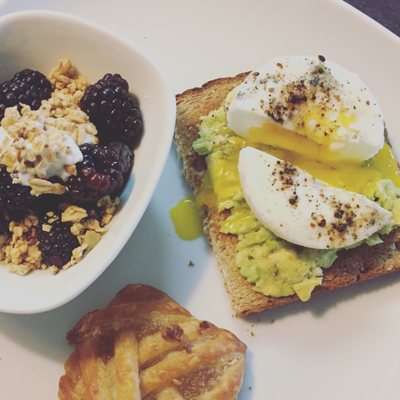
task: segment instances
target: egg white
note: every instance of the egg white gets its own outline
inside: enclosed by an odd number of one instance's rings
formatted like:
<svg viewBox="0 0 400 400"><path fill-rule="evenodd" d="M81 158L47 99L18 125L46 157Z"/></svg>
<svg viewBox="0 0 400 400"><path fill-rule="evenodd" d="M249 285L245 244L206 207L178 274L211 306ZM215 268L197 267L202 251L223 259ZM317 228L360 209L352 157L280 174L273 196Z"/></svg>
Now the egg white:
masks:
<svg viewBox="0 0 400 400"><path fill-rule="evenodd" d="M374 156L384 146L384 122L381 109L372 93L357 75L321 56L287 56L273 59L251 73L243 83L236 88L227 112L228 126L238 135L248 139L250 128L259 127L268 122L279 125L288 130L298 133L298 116L300 111L303 113L317 104L319 109L318 120L307 120L307 130L324 139L330 151L336 153L338 159L353 160L365 160ZM347 117L345 122L340 118L343 114Z"/></svg>
<svg viewBox="0 0 400 400"><path fill-rule="evenodd" d="M392 214L364 196L353 192L328 186L323 182L314 178L306 172L287 162L252 147L245 147L240 152L238 165L240 181L246 201L250 208L261 223L279 237L291 243L314 249L338 249L351 246L369 237L391 222Z"/></svg>

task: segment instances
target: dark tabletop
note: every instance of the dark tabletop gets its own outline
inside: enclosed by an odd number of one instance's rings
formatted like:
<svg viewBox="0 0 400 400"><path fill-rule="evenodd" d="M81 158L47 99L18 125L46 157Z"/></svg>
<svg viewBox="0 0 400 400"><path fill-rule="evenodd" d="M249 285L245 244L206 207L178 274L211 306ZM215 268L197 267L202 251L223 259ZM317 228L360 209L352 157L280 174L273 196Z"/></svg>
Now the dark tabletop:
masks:
<svg viewBox="0 0 400 400"><path fill-rule="evenodd" d="M344 0L348 3L352 5L371 17L390 30L399 36L400 36L400 0Z"/></svg>

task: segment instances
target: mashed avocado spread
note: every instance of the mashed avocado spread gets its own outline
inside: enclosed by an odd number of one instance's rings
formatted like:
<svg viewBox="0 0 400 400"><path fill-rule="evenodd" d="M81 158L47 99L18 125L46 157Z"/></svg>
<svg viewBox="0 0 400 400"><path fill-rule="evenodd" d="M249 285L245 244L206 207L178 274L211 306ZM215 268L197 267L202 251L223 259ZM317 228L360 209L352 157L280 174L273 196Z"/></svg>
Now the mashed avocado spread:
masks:
<svg viewBox="0 0 400 400"><path fill-rule="evenodd" d="M239 153L242 148L249 145L290 161L290 154L279 148L266 145L251 143L235 135L229 128L226 121L226 110L223 106L203 118L199 128L199 139L193 143L193 149L200 155L205 155L208 169L208 176L204 179L202 188L197 199L199 203L215 207L220 211L230 210L230 215L221 223L220 232L237 235L238 239L236 261L242 276L255 285L254 289L266 295L278 297L296 294L303 302L309 299L314 288L322 283L323 269L330 267L337 257L338 250L315 250L294 245L276 236L259 222L246 203L241 188L237 166ZM348 187L348 182L336 178L330 182L323 176L317 178L324 180L334 186L341 187L360 193L377 202L384 208L392 212L394 220L379 233L387 235L400 221L400 179L396 162L390 147L387 145L372 159L352 167L358 173L353 177L357 184L353 187ZM365 241L369 245L375 245L383 242L377 233ZM342 177L348 176L349 171L345 170ZM307 171L315 175L316 171Z"/></svg>

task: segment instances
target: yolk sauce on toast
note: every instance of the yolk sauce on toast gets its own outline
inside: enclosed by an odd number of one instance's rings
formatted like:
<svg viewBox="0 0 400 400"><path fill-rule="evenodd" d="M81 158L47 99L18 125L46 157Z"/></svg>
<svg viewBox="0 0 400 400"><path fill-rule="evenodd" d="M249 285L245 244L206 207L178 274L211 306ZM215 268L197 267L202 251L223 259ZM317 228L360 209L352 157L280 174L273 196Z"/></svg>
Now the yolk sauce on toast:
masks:
<svg viewBox="0 0 400 400"><path fill-rule="evenodd" d="M230 145L235 150L221 157L217 154L211 153L207 159L209 177L203 181L203 186L196 199L198 204L206 204L210 206L218 206L232 197L240 187L239 177L237 168L240 149L246 146L252 146L264 151L276 157L290 162L331 186L344 189L369 196L368 195L377 182L382 179L390 179L396 186L400 187L400 176L397 162L390 146L385 143L382 149L371 159L364 161L344 161L337 158L334 152L330 151L328 146L319 144L305 136L287 130L275 124L268 123L261 127L252 129L249 136L250 141L234 135L230 138Z"/></svg>

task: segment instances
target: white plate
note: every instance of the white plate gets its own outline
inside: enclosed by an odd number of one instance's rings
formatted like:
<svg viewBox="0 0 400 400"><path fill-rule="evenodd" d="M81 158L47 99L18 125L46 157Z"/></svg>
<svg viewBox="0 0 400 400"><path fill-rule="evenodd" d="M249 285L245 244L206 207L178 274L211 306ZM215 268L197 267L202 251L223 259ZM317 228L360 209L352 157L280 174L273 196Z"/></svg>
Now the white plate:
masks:
<svg viewBox="0 0 400 400"><path fill-rule="evenodd" d="M398 400L400 391L400 278L397 274L319 297L306 304L293 305L246 320L232 319L232 314L217 267L204 239L187 242L178 240L167 213L187 192L180 177L175 152L172 150L158 188L143 218L122 252L114 262L92 286L70 303L52 312L29 316L0 315L0 399L54 399L65 359L71 350L65 340L65 333L83 313L106 304L115 292L128 282L146 282L166 291L195 315L232 330L248 345L247 369L240 400L332 399ZM372 21L343 3L327 0L302 0L282 1L250 0L243 2L202 0L138 1L127 0L101 1L96 0L60 2L37 0L34 5L75 13L101 22L133 40L138 41L165 65L174 89L178 92L216 77L234 74L262 64L269 57L281 54L322 54L358 73L369 85L382 105L394 145L399 150L400 60L400 40ZM0 14L30 6L30 1L4 1L0 2ZM194 263L194 267L187 267L190 260Z"/></svg>

